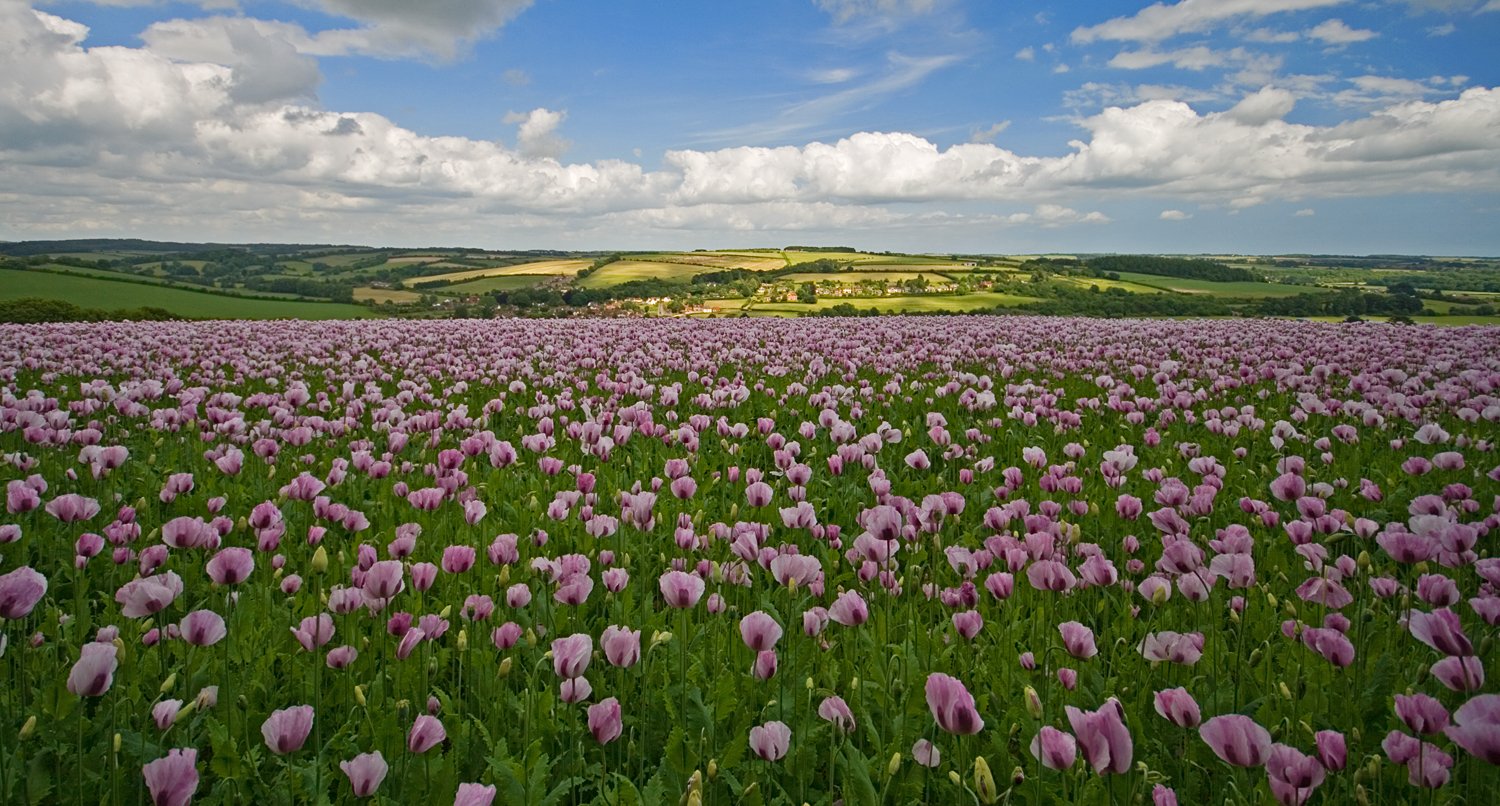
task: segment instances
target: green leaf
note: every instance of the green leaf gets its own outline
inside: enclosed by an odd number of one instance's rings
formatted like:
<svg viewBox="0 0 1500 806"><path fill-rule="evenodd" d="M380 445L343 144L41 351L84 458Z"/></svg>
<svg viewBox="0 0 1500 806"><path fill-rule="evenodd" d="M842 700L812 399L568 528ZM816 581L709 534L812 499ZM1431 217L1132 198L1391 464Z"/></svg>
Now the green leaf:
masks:
<svg viewBox="0 0 1500 806"><path fill-rule="evenodd" d="M49 794L53 791L55 784L54 774L61 769L57 760L50 758L52 754L50 750L43 750L34 754L29 761L25 785L28 802L34 804L46 801Z"/></svg>
<svg viewBox="0 0 1500 806"><path fill-rule="evenodd" d="M841 753L846 773L842 789L843 802L847 805L853 803L862 806L874 806L877 802L877 792L870 777L867 759L856 749L846 744Z"/></svg>
<svg viewBox="0 0 1500 806"><path fill-rule="evenodd" d="M528 748L527 757L527 775L526 793L531 803L542 803L542 793L546 792L546 785L551 775L553 763L549 755L541 751L541 741L537 740Z"/></svg>
<svg viewBox="0 0 1500 806"><path fill-rule="evenodd" d="M526 787L523 781L524 769L506 755L491 755L489 759L489 768L496 784L502 802L512 804L526 803ZM503 739L501 745L502 753L505 749Z"/></svg>
<svg viewBox="0 0 1500 806"><path fill-rule="evenodd" d="M665 803L667 798L666 787L660 768L648 781L646 787L641 794L642 804L658 804Z"/></svg>
<svg viewBox="0 0 1500 806"><path fill-rule="evenodd" d="M643 802L641 793L630 779L619 773L614 773L612 777L615 783L614 791L610 800L616 806L641 806Z"/></svg>
<svg viewBox="0 0 1500 806"><path fill-rule="evenodd" d="M237 745L227 726L215 719L207 719L204 724L209 735L212 754L210 769L217 778L235 780L244 776L244 764L238 753Z"/></svg>
<svg viewBox="0 0 1500 806"><path fill-rule="evenodd" d="M666 759L671 768L680 776L686 778L696 766L696 757L690 757L683 728L679 725L672 730L668 737L666 744Z"/></svg>

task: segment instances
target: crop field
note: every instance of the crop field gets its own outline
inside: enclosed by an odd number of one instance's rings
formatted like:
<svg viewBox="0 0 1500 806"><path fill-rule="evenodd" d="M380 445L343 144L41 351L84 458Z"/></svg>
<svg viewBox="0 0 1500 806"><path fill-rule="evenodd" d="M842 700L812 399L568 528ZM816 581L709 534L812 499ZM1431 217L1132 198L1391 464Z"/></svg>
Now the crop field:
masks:
<svg viewBox="0 0 1500 806"><path fill-rule="evenodd" d="M167 288L146 283L22 270L0 269L0 300L33 297L64 300L86 308L114 309L148 307L162 308L180 316L202 318L274 319L279 318L327 319L347 319L373 316L368 309L356 305L294 300L256 299L176 288Z"/></svg>
<svg viewBox="0 0 1500 806"><path fill-rule="evenodd" d="M0 518L0 803L474 803L537 804L984 803L1487 803L1500 786L1500 700L1493 677L1500 612L1499 328L1449 329L1275 321L1119 321L1016 317L896 318L858 320L257 322L0 325L0 442L7 506Z"/></svg>
<svg viewBox="0 0 1500 806"><path fill-rule="evenodd" d="M769 256L765 255L746 256L711 252L665 252L649 254L628 254L627 259L631 261L644 262L659 262L692 264L701 266L708 270L739 268L754 270L778 269L785 266L785 261L779 257L779 253L773 253Z"/></svg>
<svg viewBox="0 0 1500 806"><path fill-rule="evenodd" d="M427 282L437 280L452 282L459 282L481 278L517 275L539 275L554 276L573 275L592 264L591 260L570 259L539 261L491 268L469 269L448 273L412 278L409 283Z"/></svg>
<svg viewBox="0 0 1500 806"><path fill-rule="evenodd" d="M1240 298L1259 298L1293 296L1300 294L1315 293L1326 290L1311 286L1246 281L1223 282L1120 272L1119 277L1125 281L1185 293L1235 297Z"/></svg>
<svg viewBox="0 0 1500 806"><path fill-rule="evenodd" d="M583 288L603 288L630 281L652 279L685 283L698 274L717 270L711 267L681 263L655 262L631 260L621 260L606 265L576 283Z"/></svg>
<svg viewBox="0 0 1500 806"><path fill-rule="evenodd" d="M765 271L779 269L788 265L780 250L769 250L762 252L725 252L687 253L695 260L699 259L728 268L743 268L756 271Z"/></svg>
<svg viewBox="0 0 1500 806"><path fill-rule="evenodd" d="M869 264L922 265L940 264L945 265L954 265L951 260L939 258L929 258L913 256L892 256L858 252L812 252L786 251L784 254L789 265L825 259L833 260L842 263L851 263L856 266Z"/></svg>

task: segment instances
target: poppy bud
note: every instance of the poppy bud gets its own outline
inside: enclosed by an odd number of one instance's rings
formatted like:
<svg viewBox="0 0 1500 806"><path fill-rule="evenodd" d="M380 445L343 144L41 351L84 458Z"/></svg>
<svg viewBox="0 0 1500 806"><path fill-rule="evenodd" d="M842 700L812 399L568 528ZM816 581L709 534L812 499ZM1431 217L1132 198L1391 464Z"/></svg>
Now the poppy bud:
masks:
<svg viewBox="0 0 1500 806"><path fill-rule="evenodd" d="M24 741L34 735L37 723L37 717L31 714L27 719L19 731L19 739Z"/></svg>
<svg viewBox="0 0 1500 806"><path fill-rule="evenodd" d="M994 803L997 795L996 785L986 759L981 755L975 758L973 771L974 787L981 801L986 804Z"/></svg>
<svg viewBox="0 0 1500 806"><path fill-rule="evenodd" d="M901 754L898 752L893 754L887 766L887 772L888 776L894 776L899 770L901 763Z"/></svg>
<svg viewBox="0 0 1500 806"><path fill-rule="evenodd" d="M311 565L313 572L321 574L327 571L329 563L328 555L326 549L320 544L315 551L312 558Z"/></svg>

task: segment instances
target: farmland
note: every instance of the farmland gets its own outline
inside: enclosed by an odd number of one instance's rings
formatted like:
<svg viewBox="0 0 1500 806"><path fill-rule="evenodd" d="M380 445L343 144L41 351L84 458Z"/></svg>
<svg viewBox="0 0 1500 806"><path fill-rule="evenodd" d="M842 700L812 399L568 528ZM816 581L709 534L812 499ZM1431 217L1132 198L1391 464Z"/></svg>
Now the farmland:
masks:
<svg viewBox="0 0 1500 806"><path fill-rule="evenodd" d="M1496 456L1500 328L1441 329L1255 320L1112 322L1056 316L779 320L0 324L0 448L7 507L0 519L0 801L8 803L490 803L1107 803L1477 803L1500 785L1500 699L1493 678L1500 613L1500 462Z"/></svg>
<svg viewBox="0 0 1500 806"><path fill-rule="evenodd" d="M856 313L866 314L986 312L1110 317L1265 317L1388 320L1454 325L1500 322L1500 263L1484 259L1261 257L1240 256L934 255L863 252L843 247L596 253L265 245L236 247L101 241L60 243L52 253L35 244L0 245L24 256L24 261L3 258L6 270L42 272L47 278L26 278L26 295L70 302L103 317L165 289L166 310L180 316L337 318L355 315L422 318L510 316L802 316ZM314 304L287 309L248 304L246 300ZM94 253L68 244L94 244Z"/></svg>

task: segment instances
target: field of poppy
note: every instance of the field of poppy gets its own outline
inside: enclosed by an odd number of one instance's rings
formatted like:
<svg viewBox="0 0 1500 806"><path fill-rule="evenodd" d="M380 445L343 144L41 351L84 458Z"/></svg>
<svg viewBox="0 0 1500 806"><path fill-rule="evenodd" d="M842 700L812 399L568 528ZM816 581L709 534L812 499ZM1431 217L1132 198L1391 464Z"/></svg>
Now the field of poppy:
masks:
<svg viewBox="0 0 1500 806"><path fill-rule="evenodd" d="M1491 803L1500 786L1500 698L1491 679L1500 614L1500 328L1425 328L1273 321L1155 321L959 317L843 320L119 323L0 327L0 747L0 803L427 803L488 804Z"/></svg>

